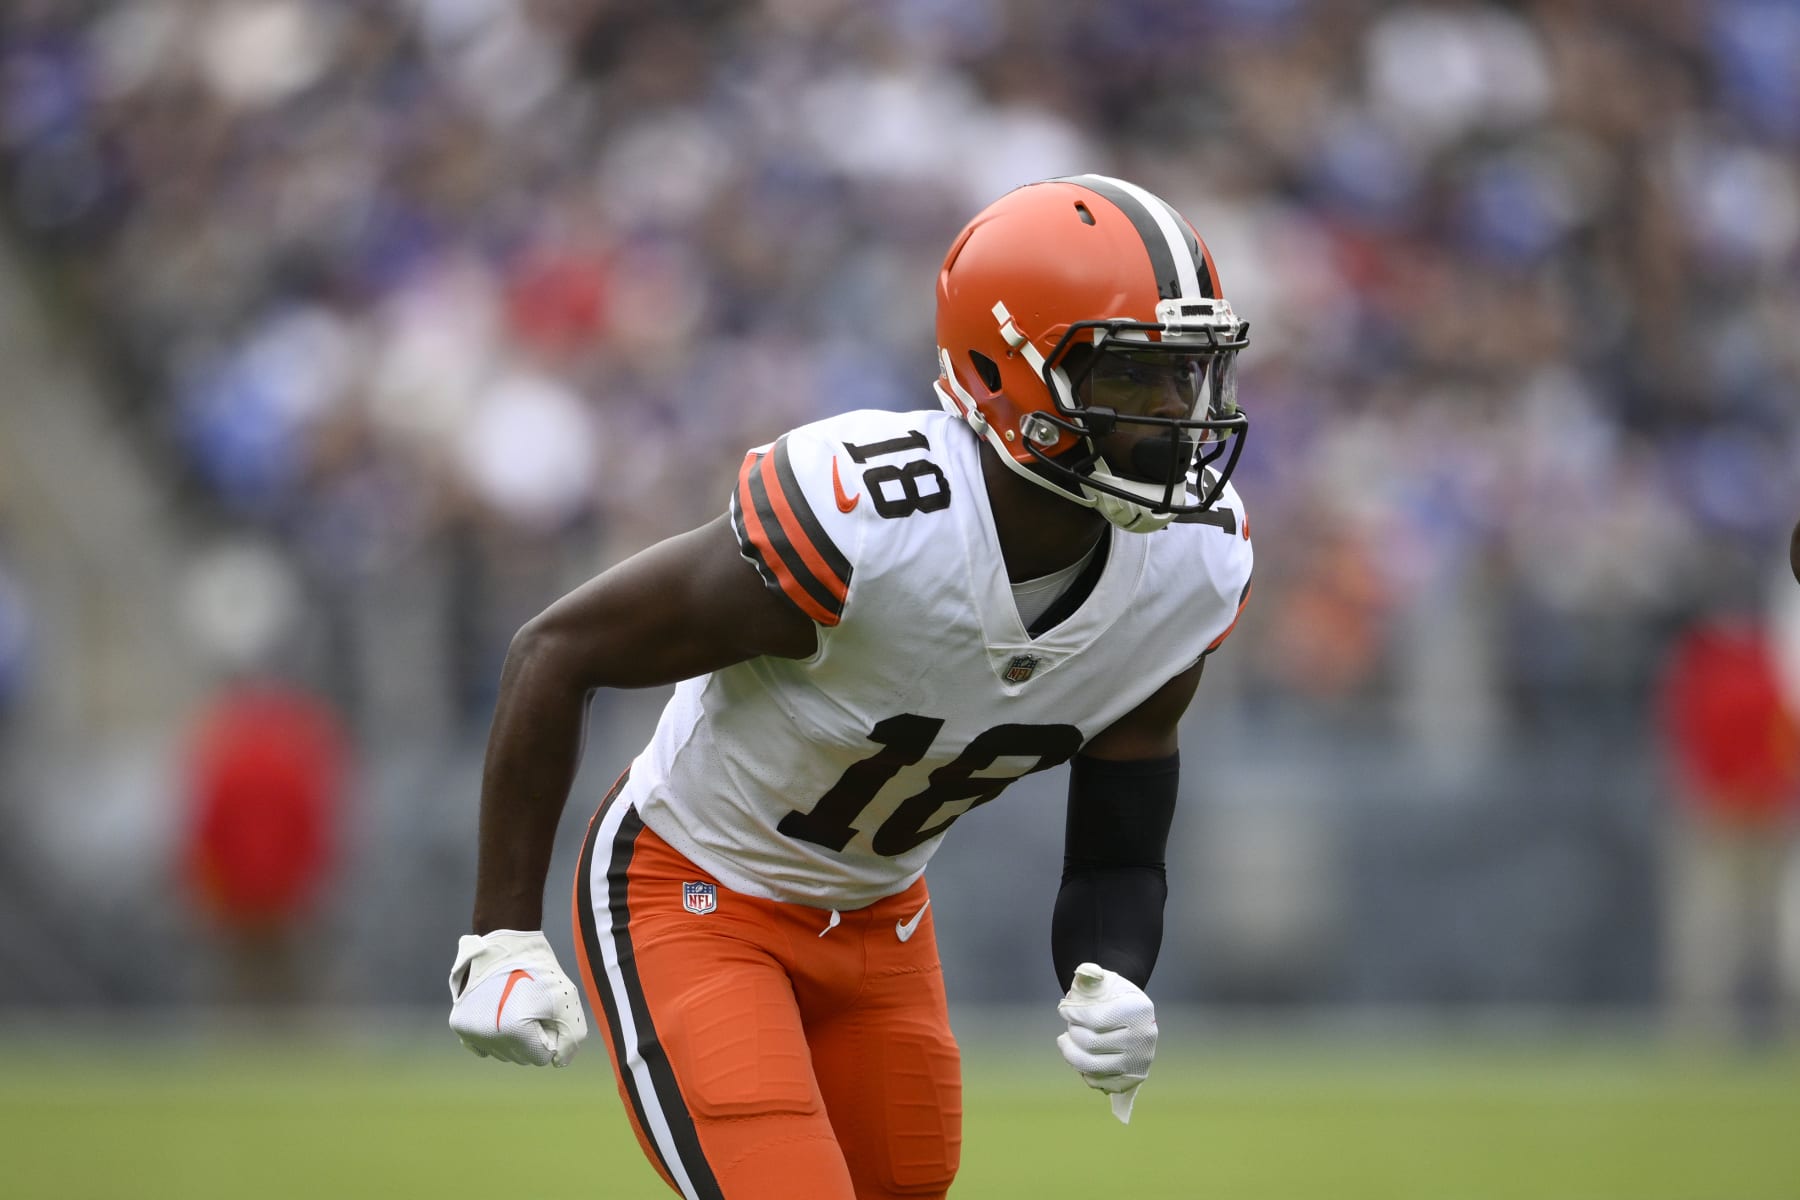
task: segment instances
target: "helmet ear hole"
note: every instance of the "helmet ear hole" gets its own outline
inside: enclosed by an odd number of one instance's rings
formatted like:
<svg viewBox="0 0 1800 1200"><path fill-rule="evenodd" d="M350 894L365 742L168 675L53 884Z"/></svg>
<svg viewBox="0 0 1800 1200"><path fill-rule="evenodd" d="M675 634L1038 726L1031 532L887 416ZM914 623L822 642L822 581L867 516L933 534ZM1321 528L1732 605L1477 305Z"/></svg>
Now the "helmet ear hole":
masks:
<svg viewBox="0 0 1800 1200"><path fill-rule="evenodd" d="M1001 374L998 366L992 359L978 351L970 350L969 355L972 364L989 392L999 392L1001 385Z"/></svg>

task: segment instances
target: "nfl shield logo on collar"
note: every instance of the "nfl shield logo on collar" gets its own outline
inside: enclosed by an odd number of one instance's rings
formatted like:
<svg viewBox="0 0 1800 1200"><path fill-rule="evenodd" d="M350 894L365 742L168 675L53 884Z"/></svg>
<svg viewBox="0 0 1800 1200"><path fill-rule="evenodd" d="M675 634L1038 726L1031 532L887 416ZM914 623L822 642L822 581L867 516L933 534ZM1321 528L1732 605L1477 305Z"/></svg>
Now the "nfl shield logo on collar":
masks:
<svg viewBox="0 0 1800 1200"><path fill-rule="evenodd" d="M1027 681L1032 675L1040 660L1035 655L1015 655L1010 661L1004 674L1005 681L1009 683L1021 683Z"/></svg>
<svg viewBox="0 0 1800 1200"><path fill-rule="evenodd" d="M683 902L684 908L691 913L702 915L712 913L717 908L717 889L715 884L708 882L684 882L682 886Z"/></svg>

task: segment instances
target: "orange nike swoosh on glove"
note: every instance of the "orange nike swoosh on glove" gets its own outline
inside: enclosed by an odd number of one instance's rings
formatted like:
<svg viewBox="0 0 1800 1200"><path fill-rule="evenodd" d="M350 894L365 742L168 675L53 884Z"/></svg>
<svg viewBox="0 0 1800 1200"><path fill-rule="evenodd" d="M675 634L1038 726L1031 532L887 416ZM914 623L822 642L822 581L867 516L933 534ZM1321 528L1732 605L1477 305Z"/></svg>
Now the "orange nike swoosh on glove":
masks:
<svg viewBox="0 0 1800 1200"><path fill-rule="evenodd" d="M530 980L532 976L525 969L515 969L510 972L502 993L496 1013L495 1029L500 1030L502 1013L509 997L516 984L522 979Z"/></svg>
<svg viewBox="0 0 1800 1200"><path fill-rule="evenodd" d="M860 501L860 493L853 497L848 495L845 491L840 480L837 461L835 456L832 461L832 479L836 503L841 512L848 513L853 510Z"/></svg>

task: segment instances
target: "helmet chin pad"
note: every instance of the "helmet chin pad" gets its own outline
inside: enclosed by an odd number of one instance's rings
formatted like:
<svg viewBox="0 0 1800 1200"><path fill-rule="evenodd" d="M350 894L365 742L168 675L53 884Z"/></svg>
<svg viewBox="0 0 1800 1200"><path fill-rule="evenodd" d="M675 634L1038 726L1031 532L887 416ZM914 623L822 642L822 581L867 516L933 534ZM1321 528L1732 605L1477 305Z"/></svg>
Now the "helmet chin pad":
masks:
<svg viewBox="0 0 1800 1200"><path fill-rule="evenodd" d="M1081 491L1097 512L1110 523L1128 532L1147 533L1162 529L1172 521L1175 515L1171 512L1155 512L1148 506L1162 501L1165 489L1163 483L1151 483L1119 476L1110 471L1102 461L1090 472L1090 476L1119 489L1142 497L1143 503L1126 499L1083 485Z"/></svg>

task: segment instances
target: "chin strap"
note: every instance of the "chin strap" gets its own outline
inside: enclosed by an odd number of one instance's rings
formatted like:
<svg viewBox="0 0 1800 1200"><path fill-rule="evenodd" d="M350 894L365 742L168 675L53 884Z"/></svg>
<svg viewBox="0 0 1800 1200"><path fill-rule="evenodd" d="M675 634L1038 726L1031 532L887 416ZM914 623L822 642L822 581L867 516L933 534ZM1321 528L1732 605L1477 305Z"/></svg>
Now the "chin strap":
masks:
<svg viewBox="0 0 1800 1200"><path fill-rule="evenodd" d="M1159 531L1174 520L1174 513L1157 513L1139 503L1087 488L1084 484L1083 491L1097 511L1113 525L1128 532L1145 533ZM1118 476L1107 469L1101 459L1089 474L1109 485L1135 492L1148 488L1154 491L1155 496L1146 499L1160 498L1164 490L1161 484L1148 484Z"/></svg>

